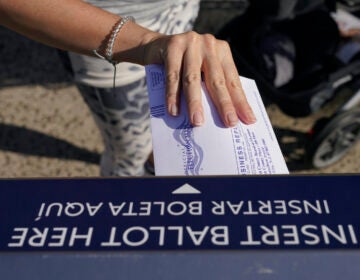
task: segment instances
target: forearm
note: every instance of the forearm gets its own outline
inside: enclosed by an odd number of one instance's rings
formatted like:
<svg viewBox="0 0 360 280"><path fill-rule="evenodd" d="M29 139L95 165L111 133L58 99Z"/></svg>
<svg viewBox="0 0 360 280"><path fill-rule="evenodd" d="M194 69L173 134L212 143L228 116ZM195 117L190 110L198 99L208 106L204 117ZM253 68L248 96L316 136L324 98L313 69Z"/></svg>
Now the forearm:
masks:
<svg viewBox="0 0 360 280"><path fill-rule="evenodd" d="M0 24L1 24L27 37L58 48L84 54L91 55L93 49L97 49L102 45L105 38L111 31L115 23L119 20L118 16L97 8L82 1L78 0L32 0L28 1L20 0L0 0ZM155 34L140 26L129 22L121 31L114 46L114 52L121 60L133 62L141 63L141 46Z"/></svg>
<svg viewBox="0 0 360 280"><path fill-rule="evenodd" d="M226 126L233 126L237 124L238 117L246 123L253 123L255 118L243 92L229 46L226 42L217 40L213 35L202 35L192 32L169 36L153 32L132 22L127 22L121 29L115 40L112 59L116 61L124 61L142 64L160 63L165 65L166 73L166 81L167 103L169 113L175 116L178 112L181 88L183 90L188 106L189 116L193 125L202 125L204 121L200 87L201 77L201 72L203 72L206 85L217 109ZM119 17L78 0L0 0L0 23L30 38L58 48L88 55L92 55L92 50L97 49L99 53L103 55L108 37L111 33L115 24L119 21Z"/></svg>

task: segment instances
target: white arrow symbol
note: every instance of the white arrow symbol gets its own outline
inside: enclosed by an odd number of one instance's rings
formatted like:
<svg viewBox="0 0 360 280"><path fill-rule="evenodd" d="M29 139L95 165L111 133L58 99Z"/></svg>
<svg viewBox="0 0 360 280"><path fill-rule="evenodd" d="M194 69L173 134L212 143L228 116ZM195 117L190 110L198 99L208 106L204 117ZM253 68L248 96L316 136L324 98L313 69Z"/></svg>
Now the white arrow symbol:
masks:
<svg viewBox="0 0 360 280"><path fill-rule="evenodd" d="M200 194L201 192L192 186L186 183L186 184L183 185L172 192L172 194Z"/></svg>

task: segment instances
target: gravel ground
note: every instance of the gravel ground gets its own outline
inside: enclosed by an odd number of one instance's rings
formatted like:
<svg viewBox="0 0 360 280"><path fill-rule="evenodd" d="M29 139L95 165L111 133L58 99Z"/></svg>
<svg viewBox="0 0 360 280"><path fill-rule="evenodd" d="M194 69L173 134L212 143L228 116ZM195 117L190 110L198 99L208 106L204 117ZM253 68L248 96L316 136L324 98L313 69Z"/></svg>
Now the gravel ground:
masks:
<svg viewBox="0 0 360 280"><path fill-rule="evenodd" d="M31 41L4 28L0 28L0 177L4 178L25 177L89 177L98 176L99 172L98 163L103 146L100 135L86 106L59 59L58 51ZM319 170L309 169L303 162L306 134L316 119L331 112L332 108L340 101L337 100L319 112L308 117L295 119L287 116L280 111L275 104L268 106L268 112L277 134L285 157L292 173L360 173L360 144L358 143L342 160L327 168ZM210 24L208 19L214 15L219 15L220 11L212 9L202 11L198 27L200 31L212 32L221 26L217 22Z"/></svg>

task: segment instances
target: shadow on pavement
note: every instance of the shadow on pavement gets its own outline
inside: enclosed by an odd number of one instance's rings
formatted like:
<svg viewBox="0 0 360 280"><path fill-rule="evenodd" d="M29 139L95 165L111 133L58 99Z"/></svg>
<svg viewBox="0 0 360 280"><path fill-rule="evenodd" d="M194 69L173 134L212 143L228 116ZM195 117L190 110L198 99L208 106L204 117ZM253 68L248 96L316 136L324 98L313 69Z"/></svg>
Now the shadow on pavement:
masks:
<svg viewBox="0 0 360 280"><path fill-rule="evenodd" d="M100 154L83 148L78 147L66 141L29 129L12 125L0 123L0 150L20 153L26 155L40 156L45 157L81 161L94 164L98 164L100 161ZM282 151L290 171L295 171L306 170L310 168L306 162L305 158L306 154L304 147L306 148L307 134L287 129L278 128L274 128Z"/></svg>
<svg viewBox="0 0 360 280"><path fill-rule="evenodd" d="M289 170L292 171L301 171L308 170L312 168L307 161L307 153L306 149L308 142L309 138L307 133L305 133L293 130L276 127L274 127L274 131L278 140L281 150L285 159Z"/></svg>
<svg viewBox="0 0 360 280"><path fill-rule="evenodd" d="M0 87L19 86L37 84L48 87L58 86L62 84L67 85L72 82L71 75L66 71L61 59L60 58L58 50L33 41L3 27L0 27Z"/></svg>
<svg viewBox="0 0 360 280"><path fill-rule="evenodd" d="M0 150L20 153L26 155L40 156L70 160L76 160L94 164L98 164L100 161L100 154L76 146L66 141L33 130L18 126L0 123Z"/></svg>

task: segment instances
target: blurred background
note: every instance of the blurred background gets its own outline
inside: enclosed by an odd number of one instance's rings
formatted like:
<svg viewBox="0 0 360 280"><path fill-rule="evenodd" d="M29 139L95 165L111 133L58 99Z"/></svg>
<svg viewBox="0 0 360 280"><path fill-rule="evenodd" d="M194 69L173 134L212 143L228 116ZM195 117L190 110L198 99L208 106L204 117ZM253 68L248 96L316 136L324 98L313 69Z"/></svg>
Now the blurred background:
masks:
<svg viewBox="0 0 360 280"><path fill-rule="evenodd" d="M79 177L98 176L99 172L98 164L103 147L100 135L88 110L61 61L58 51L25 38L0 26L0 178L21 177ZM341 87L342 92L327 100L317 111L295 116L283 111L276 100L264 96L267 110L290 170L292 174L303 173L313 174L318 173L360 173L360 144L355 138L359 136L359 113L355 113L340 119L332 119L339 105L347 101L356 90L357 81L355 73L351 87ZM237 0L228 1L203 0L198 20L195 29L200 32L218 34L233 20L247 13L249 2ZM236 25L231 25L222 36L237 36L241 39L241 33L236 34ZM266 91L269 84L260 79L260 89ZM360 69L356 64L354 70ZM229 34L229 29L235 33ZM338 156L339 160L332 162ZM322 168L315 168L318 164Z"/></svg>

